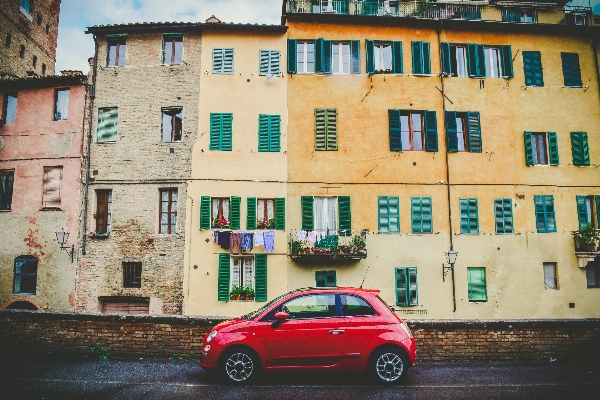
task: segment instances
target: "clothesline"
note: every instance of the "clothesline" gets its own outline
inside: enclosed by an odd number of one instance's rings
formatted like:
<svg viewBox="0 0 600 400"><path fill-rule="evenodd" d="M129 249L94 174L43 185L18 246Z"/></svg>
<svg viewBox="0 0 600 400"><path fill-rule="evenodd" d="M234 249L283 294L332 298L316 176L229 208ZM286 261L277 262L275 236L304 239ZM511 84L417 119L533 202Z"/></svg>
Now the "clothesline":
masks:
<svg viewBox="0 0 600 400"><path fill-rule="evenodd" d="M228 249L231 255L238 255L245 251L252 251L255 246L263 246L266 253L272 253L274 250L274 242L275 230L269 230L261 232L231 231L225 231L213 230L213 241L223 248Z"/></svg>

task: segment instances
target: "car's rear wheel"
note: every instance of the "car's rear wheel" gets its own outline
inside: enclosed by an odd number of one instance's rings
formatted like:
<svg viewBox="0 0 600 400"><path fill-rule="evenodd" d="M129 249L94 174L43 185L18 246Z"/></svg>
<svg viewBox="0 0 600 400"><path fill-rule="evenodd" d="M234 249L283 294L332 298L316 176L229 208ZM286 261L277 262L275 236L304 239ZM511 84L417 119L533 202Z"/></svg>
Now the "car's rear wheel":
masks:
<svg viewBox="0 0 600 400"><path fill-rule="evenodd" d="M225 352L219 364L219 373L224 379L231 383L238 384L244 384L249 382L254 379L258 372L259 366L257 359L254 353L248 349L242 348L235 348Z"/></svg>
<svg viewBox="0 0 600 400"><path fill-rule="evenodd" d="M409 365L405 353L398 349L391 347L386 347L376 351L371 357L369 365L369 371L376 382L388 385L396 384L404 378Z"/></svg>

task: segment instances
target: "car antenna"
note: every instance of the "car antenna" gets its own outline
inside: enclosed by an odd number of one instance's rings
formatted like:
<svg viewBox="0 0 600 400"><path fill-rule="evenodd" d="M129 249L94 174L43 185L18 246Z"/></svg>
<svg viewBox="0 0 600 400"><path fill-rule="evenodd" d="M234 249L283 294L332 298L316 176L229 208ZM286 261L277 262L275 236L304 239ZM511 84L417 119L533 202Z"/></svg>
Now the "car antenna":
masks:
<svg viewBox="0 0 600 400"><path fill-rule="evenodd" d="M360 289L364 288L363 287L364 282L366 278L368 271L370 267L370 266L369 264L365 273L365 277L364 275L363 280L360 286Z"/></svg>

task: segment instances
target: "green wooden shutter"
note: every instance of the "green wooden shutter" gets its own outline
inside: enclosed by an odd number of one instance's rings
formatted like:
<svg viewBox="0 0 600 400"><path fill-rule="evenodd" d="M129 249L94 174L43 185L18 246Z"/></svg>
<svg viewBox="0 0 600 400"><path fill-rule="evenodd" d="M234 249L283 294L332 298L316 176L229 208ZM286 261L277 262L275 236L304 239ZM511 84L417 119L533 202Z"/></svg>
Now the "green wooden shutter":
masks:
<svg viewBox="0 0 600 400"><path fill-rule="evenodd" d="M269 51L269 71L270 73L275 75L279 75L281 71L281 55L280 51L276 50L271 50L273 51Z"/></svg>
<svg viewBox="0 0 600 400"><path fill-rule="evenodd" d="M327 74L331 74L332 72L332 51L333 53L332 47L333 45L331 40L324 40L323 43L323 53L322 51L323 63L322 61L323 68L322 72Z"/></svg>
<svg viewBox="0 0 600 400"><path fill-rule="evenodd" d="M246 229L250 230L251 229L256 229L257 225L257 201L256 197L248 197L247 200L247 212Z"/></svg>
<svg viewBox="0 0 600 400"><path fill-rule="evenodd" d="M483 77L485 72L484 49L484 45L474 44L467 44L467 56L468 60L467 64L469 77Z"/></svg>
<svg viewBox="0 0 600 400"><path fill-rule="evenodd" d="M350 196L338 196L339 223L339 232L341 236L351 236L352 232L351 231L351 217Z"/></svg>
<svg viewBox="0 0 600 400"><path fill-rule="evenodd" d="M407 302L409 306L414 306L418 305L417 274L417 268L413 267L407 269L408 274L407 291Z"/></svg>
<svg viewBox="0 0 600 400"><path fill-rule="evenodd" d="M412 55L412 74L424 74L424 70L423 66L424 62L423 57L423 41L411 41Z"/></svg>
<svg viewBox="0 0 600 400"><path fill-rule="evenodd" d="M468 295L469 301L487 301L487 294L486 283L485 268L467 268L468 274Z"/></svg>
<svg viewBox="0 0 600 400"><path fill-rule="evenodd" d="M411 197L411 227L412 233L422 233L422 217L421 202L421 198L417 197Z"/></svg>
<svg viewBox="0 0 600 400"><path fill-rule="evenodd" d="M389 233L389 215L388 196L378 196L378 224L379 228L378 229L379 233Z"/></svg>
<svg viewBox="0 0 600 400"><path fill-rule="evenodd" d="M270 123L269 130L269 148L271 152L279 152L281 149L280 145L281 139L280 140L281 134L281 119L280 115L269 115L269 122Z"/></svg>
<svg viewBox="0 0 600 400"><path fill-rule="evenodd" d="M230 48L226 48L228 49L222 49L224 50L223 57L223 73L228 74L233 74L234 72L234 49Z"/></svg>
<svg viewBox="0 0 600 400"><path fill-rule="evenodd" d="M523 58L525 78L525 86L544 86L542 69L541 60L541 53L538 51L523 51Z"/></svg>
<svg viewBox="0 0 600 400"><path fill-rule="evenodd" d="M579 228L580 230L585 228L588 222L588 218L587 207L586 196L582 196L578 195L576 197Z"/></svg>
<svg viewBox="0 0 600 400"><path fill-rule="evenodd" d="M431 197L421 197L422 223L422 233L433 233L432 222L432 202Z"/></svg>
<svg viewBox="0 0 600 400"><path fill-rule="evenodd" d="M501 49L502 65L502 74L504 78L513 78L514 76L511 45L502 45L500 51Z"/></svg>
<svg viewBox="0 0 600 400"><path fill-rule="evenodd" d="M266 302L268 297L267 296L267 254L255 254L255 301Z"/></svg>
<svg viewBox="0 0 600 400"><path fill-rule="evenodd" d="M326 72L324 62L325 61L324 54L325 41L322 37L315 40L314 52L315 62L315 72L322 73Z"/></svg>
<svg viewBox="0 0 600 400"><path fill-rule="evenodd" d="M230 229L236 230L241 228L241 198L236 196L231 196L230 201L230 225L229 223Z"/></svg>
<svg viewBox="0 0 600 400"><path fill-rule="evenodd" d="M309 231L314 230L314 208L313 210L314 196L301 196L302 218L302 230Z"/></svg>
<svg viewBox="0 0 600 400"><path fill-rule="evenodd" d="M211 196L201 196L200 203L200 230L207 230L211 228Z"/></svg>
<svg viewBox="0 0 600 400"><path fill-rule="evenodd" d="M460 223L461 233L470 234L475 234L479 232L478 225L478 206L476 198L459 198L460 208Z"/></svg>
<svg viewBox="0 0 600 400"><path fill-rule="evenodd" d="M529 166L535 165L534 164L533 146L532 139L532 132L530 131L525 131L524 133L525 155L526 165Z"/></svg>
<svg viewBox="0 0 600 400"><path fill-rule="evenodd" d="M468 131L469 151L481 153L482 151L482 145L480 123L480 116L479 112L467 112L466 115L467 119Z"/></svg>
<svg viewBox="0 0 600 400"><path fill-rule="evenodd" d="M388 197L388 212L389 228L389 232L393 232L396 233L400 231L399 227L400 225L400 212L399 197Z"/></svg>
<svg viewBox="0 0 600 400"><path fill-rule="evenodd" d="M408 304L407 285L408 287L408 274L407 268L396 268L396 305L401 306L407 306Z"/></svg>
<svg viewBox="0 0 600 400"><path fill-rule="evenodd" d="M441 42L442 64L442 73L446 76L451 76L452 71L451 70L451 52L450 43L443 42L442 44Z"/></svg>
<svg viewBox="0 0 600 400"><path fill-rule="evenodd" d="M456 112L450 111L446 111L445 116L446 129L446 133L447 151L450 152L458 152L458 132L456 118Z"/></svg>
<svg viewBox="0 0 600 400"><path fill-rule="evenodd" d="M97 142L114 142L117 140L118 108L111 108L109 109L99 109L98 114L97 138Z"/></svg>
<svg viewBox="0 0 600 400"><path fill-rule="evenodd" d="M326 143L326 109L315 109L315 150L327 150Z"/></svg>
<svg viewBox="0 0 600 400"><path fill-rule="evenodd" d="M209 150L221 150L221 125L222 127L221 118L221 114L215 113L210 113L210 141Z"/></svg>
<svg viewBox="0 0 600 400"><path fill-rule="evenodd" d="M412 233L432 233L432 206L431 197L411 197L411 217Z"/></svg>
<svg viewBox="0 0 600 400"><path fill-rule="evenodd" d="M392 49L392 72L396 74L403 74L403 62L402 45L402 41L392 41L391 45Z"/></svg>
<svg viewBox="0 0 600 400"><path fill-rule="evenodd" d="M285 230L285 198L275 198L275 229L278 230Z"/></svg>
<svg viewBox="0 0 600 400"><path fill-rule="evenodd" d="M422 45L422 60L423 66L422 68L423 74L430 75L431 73L431 66L430 47L430 43L428 42L423 42Z"/></svg>
<svg viewBox="0 0 600 400"><path fill-rule="evenodd" d="M431 152L438 152L438 143L437 126L436 111L424 111L425 138L425 147L426 151Z"/></svg>
<svg viewBox="0 0 600 400"><path fill-rule="evenodd" d="M350 41L351 63L351 73L354 74L360 74L361 72L360 61L360 41L356 40L352 40Z"/></svg>
<svg viewBox="0 0 600 400"><path fill-rule="evenodd" d="M218 274L218 301L228 301L230 297L230 286L229 288L230 280L230 259L229 254L225 253L219 253Z"/></svg>
<svg viewBox="0 0 600 400"><path fill-rule="evenodd" d="M547 227L545 215L544 200L544 196L539 196L535 195L534 198L534 202L536 221L536 228L538 232L547 232Z"/></svg>
<svg viewBox="0 0 600 400"><path fill-rule="evenodd" d="M374 50L374 41L370 40L366 40L365 42L366 52L366 72L369 73L373 73L375 69Z"/></svg>
<svg viewBox="0 0 600 400"><path fill-rule="evenodd" d="M470 233L469 228L469 210L468 199L459 199L460 209L460 229L461 233Z"/></svg>
<svg viewBox="0 0 600 400"><path fill-rule="evenodd" d="M229 113L224 113L226 114L222 114L222 129L221 146L221 150L228 151L232 151L232 124L233 114Z"/></svg>
<svg viewBox="0 0 600 400"><path fill-rule="evenodd" d="M223 49L218 48L214 48L212 54L212 73L215 74L219 74L223 73Z"/></svg>
<svg viewBox="0 0 600 400"><path fill-rule="evenodd" d="M259 50L259 75L264 76L270 73L270 51L266 50Z"/></svg>
<svg viewBox="0 0 600 400"><path fill-rule="evenodd" d="M402 151L401 134L401 121L400 110L388 110L389 130L389 135L390 151Z"/></svg>
<svg viewBox="0 0 600 400"><path fill-rule="evenodd" d="M582 85L581 74L579 62L579 57L577 53L561 53L562 66L563 70L564 81L564 85L568 87L581 87Z"/></svg>
<svg viewBox="0 0 600 400"><path fill-rule="evenodd" d="M513 233L512 218L512 203L511 199L494 199L495 228L496 234L502 234Z"/></svg>
<svg viewBox="0 0 600 400"><path fill-rule="evenodd" d="M232 151L232 122L233 114L229 113L210 113L210 140L209 149L211 150Z"/></svg>
<svg viewBox="0 0 600 400"><path fill-rule="evenodd" d="M478 218L478 202L476 198L471 198L467 201L469 201L469 232L472 233L479 233Z"/></svg>
<svg viewBox="0 0 600 400"><path fill-rule="evenodd" d="M574 165L590 165L589 148L587 134L586 132L571 132L571 139L573 162Z"/></svg>
<svg viewBox="0 0 600 400"><path fill-rule="evenodd" d="M556 132L548 132L548 139L549 155L549 159L550 165L555 165L553 166L559 165L559 160L558 143L557 136Z"/></svg>
<svg viewBox="0 0 600 400"><path fill-rule="evenodd" d="M326 109L326 150L338 150L337 125L337 109Z"/></svg>
<svg viewBox="0 0 600 400"><path fill-rule="evenodd" d="M533 65L532 67L533 61L533 52L529 51L522 51L524 71L525 83L526 86L534 86L534 82Z"/></svg>
<svg viewBox="0 0 600 400"><path fill-rule="evenodd" d="M297 73L297 40L293 39L288 39L287 54L287 70L289 74L293 74Z"/></svg>
<svg viewBox="0 0 600 400"><path fill-rule="evenodd" d="M266 152L270 151L270 126L269 115L259 114L259 121L258 144L258 152Z"/></svg>

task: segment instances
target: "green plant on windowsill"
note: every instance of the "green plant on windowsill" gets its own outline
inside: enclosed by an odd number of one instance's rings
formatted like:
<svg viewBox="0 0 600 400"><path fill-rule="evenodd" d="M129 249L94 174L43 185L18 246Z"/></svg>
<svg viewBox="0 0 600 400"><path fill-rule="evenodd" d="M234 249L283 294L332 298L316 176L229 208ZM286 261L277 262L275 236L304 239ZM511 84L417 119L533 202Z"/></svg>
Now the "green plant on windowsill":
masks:
<svg viewBox="0 0 600 400"><path fill-rule="evenodd" d="M574 239L576 251L595 251L600 237L600 230L594 228L591 223L587 223L583 229L572 232Z"/></svg>
<svg viewBox="0 0 600 400"><path fill-rule="evenodd" d="M255 296L255 292L253 288L249 286L246 286L245 291L246 295L246 299L249 300L253 300Z"/></svg>
<svg viewBox="0 0 600 400"><path fill-rule="evenodd" d="M230 292L230 300L240 300L241 298L242 293L243 289L241 286L232 286L232 288Z"/></svg>
<svg viewBox="0 0 600 400"><path fill-rule="evenodd" d="M352 242L353 246L356 251L364 250L366 246L366 244L362 237L357 235L358 236L354 236Z"/></svg>
<svg viewBox="0 0 600 400"><path fill-rule="evenodd" d="M304 247L300 241L295 241L293 240L290 245L290 249L292 254L296 254L304 252Z"/></svg>

